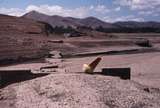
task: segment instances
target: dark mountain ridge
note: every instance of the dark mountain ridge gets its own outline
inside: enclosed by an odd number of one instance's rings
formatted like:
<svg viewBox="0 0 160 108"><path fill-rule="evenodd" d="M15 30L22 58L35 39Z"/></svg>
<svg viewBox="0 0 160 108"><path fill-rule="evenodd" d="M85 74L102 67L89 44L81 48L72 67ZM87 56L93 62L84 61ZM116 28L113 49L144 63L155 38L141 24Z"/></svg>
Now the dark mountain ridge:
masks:
<svg viewBox="0 0 160 108"><path fill-rule="evenodd" d="M65 17L64 17L56 15L51 16L41 13L34 11L32 11L28 13L22 16L22 17L30 19L35 19L33 20L45 22L51 25L53 28L57 26L61 26L66 28L67 27L77 28L80 27L89 27L98 31L105 32L160 32L160 22L150 21L143 22L129 21L124 21L112 23L106 22L94 17L90 17L79 19L81 18Z"/></svg>

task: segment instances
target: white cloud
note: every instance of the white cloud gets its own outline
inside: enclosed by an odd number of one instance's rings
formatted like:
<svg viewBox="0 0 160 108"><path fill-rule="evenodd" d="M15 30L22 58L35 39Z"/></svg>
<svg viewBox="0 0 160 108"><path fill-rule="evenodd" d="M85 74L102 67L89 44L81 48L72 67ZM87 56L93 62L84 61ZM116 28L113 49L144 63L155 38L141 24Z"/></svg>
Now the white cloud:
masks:
<svg viewBox="0 0 160 108"><path fill-rule="evenodd" d="M3 14L14 16L20 16L24 14L26 12L24 10L17 8L8 8L10 9L4 8L0 8L0 13Z"/></svg>
<svg viewBox="0 0 160 108"><path fill-rule="evenodd" d="M81 7L73 9L68 9L58 5L51 5L53 6L46 5L42 5L38 6L34 5L31 5L26 8L26 12L28 12L33 10L49 15L55 15L68 16L79 17L79 18L87 16L89 12L89 8L83 7Z"/></svg>
<svg viewBox="0 0 160 108"><path fill-rule="evenodd" d="M64 8L64 7L57 5L51 5L53 6L46 5L42 5L38 6L34 5L29 5L29 6L25 8L27 9L11 8L0 8L0 13L3 14L14 16L22 16L24 14L33 10L49 15L54 15L69 16L76 17L80 18L88 16L90 11L89 7L81 7L73 9Z"/></svg>
<svg viewBox="0 0 160 108"><path fill-rule="evenodd" d="M150 9L154 9L160 6L160 0L115 0L115 4L117 4L121 6L128 6L130 9L135 10L143 10L148 9L146 10Z"/></svg>
<svg viewBox="0 0 160 108"><path fill-rule="evenodd" d="M154 16L155 17L160 16L160 14L157 9L157 11L154 11L150 10L152 11L149 10L147 11L139 11L138 14L140 15L147 16L151 15L149 16Z"/></svg>
<svg viewBox="0 0 160 108"><path fill-rule="evenodd" d="M128 16L114 17L111 17L107 16L102 19L107 22L111 22L124 21L144 21L144 19L139 17L136 17L132 15L128 15Z"/></svg>
<svg viewBox="0 0 160 108"><path fill-rule="evenodd" d="M140 15L143 15L148 16L146 15L159 16L160 14L160 0L115 0L114 3L115 4L117 4L119 6L128 7L130 10L135 11Z"/></svg>
<svg viewBox="0 0 160 108"><path fill-rule="evenodd" d="M142 15L151 15L155 13L152 11L140 11L139 14Z"/></svg>
<svg viewBox="0 0 160 108"><path fill-rule="evenodd" d="M92 5L88 8L91 10L95 9L94 8L94 6Z"/></svg>
<svg viewBox="0 0 160 108"><path fill-rule="evenodd" d="M94 7L94 10L97 12L104 14L110 12L110 10L104 5L96 5L98 6Z"/></svg>
<svg viewBox="0 0 160 108"><path fill-rule="evenodd" d="M68 8L65 8L61 6L57 5L38 5L40 6L34 5L30 5L28 6L24 9L14 8L0 8L0 12L1 14L5 14L15 16L21 16L26 13L34 10L39 12L42 13L49 15L53 15L68 16L82 18L86 17L91 15L91 13L104 14L110 11L107 7L103 5L99 5L95 6L92 5L88 7L80 7L72 9Z"/></svg>
<svg viewBox="0 0 160 108"><path fill-rule="evenodd" d="M116 9L115 7L115 11L117 11L117 12L121 10L121 7L117 7Z"/></svg>
<svg viewBox="0 0 160 108"><path fill-rule="evenodd" d="M153 14L154 17L156 17L160 16L160 14L158 13Z"/></svg>

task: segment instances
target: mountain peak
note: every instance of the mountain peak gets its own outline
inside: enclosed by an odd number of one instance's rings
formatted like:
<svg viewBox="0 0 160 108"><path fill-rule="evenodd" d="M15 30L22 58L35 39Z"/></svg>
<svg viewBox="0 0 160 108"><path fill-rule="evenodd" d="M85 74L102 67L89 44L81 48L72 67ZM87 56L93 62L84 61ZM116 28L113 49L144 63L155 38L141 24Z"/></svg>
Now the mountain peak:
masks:
<svg viewBox="0 0 160 108"><path fill-rule="evenodd" d="M89 17L87 17L82 20L100 20L98 18L91 16Z"/></svg>
<svg viewBox="0 0 160 108"><path fill-rule="evenodd" d="M40 13L37 11L33 10L28 13Z"/></svg>
<svg viewBox="0 0 160 108"><path fill-rule="evenodd" d="M43 15L48 16L44 14L34 10L32 11L31 11L23 15L23 16L27 17L25 16L38 16L36 15L40 16L39 15L43 16L41 15L45 16Z"/></svg>

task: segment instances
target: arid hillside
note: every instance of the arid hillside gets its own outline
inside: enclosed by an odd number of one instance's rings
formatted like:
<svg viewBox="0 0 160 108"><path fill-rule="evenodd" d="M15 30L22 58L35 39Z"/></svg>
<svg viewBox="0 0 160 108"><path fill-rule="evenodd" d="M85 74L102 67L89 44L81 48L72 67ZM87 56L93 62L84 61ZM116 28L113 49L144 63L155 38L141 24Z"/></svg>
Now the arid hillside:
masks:
<svg viewBox="0 0 160 108"><path fill-rule="evenodd" d="M0 31L1 35L2 33L4 34L15 33L13 34L17 33L15 34L22 33L29 33L38 34L45 33L45 25L34 21L32 20L21 18L15 17L4 15L0 15Z"/></svg>
<svg viewBox="0 0 160 108"><path fill-rule="evenodd" d="M35 21L23 18L14 17L5 15L0 15L0 60L3 65L4 61L5 63L10 62L17 60L23 61L23 59L27 59L43 57L46 52L44 52L41 50L43 45L43 41L42 37L43 37L47 36L46 31L47 33L46 26L44 23L40 23Z"/></svg>

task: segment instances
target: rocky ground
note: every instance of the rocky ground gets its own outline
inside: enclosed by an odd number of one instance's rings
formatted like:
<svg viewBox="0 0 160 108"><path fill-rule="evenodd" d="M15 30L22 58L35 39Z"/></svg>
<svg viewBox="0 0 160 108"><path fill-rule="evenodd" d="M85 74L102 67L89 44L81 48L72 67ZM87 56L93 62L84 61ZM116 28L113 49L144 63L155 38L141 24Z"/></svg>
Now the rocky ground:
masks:
<svg viewBox="0 0 160 108"><path fill-rule="evenodd" d="M135 43L136 39L128 38L120 36L122 38L116 38L112 39L108 38L105 40L96 38L92 39L87 37L83 38L76 38L66 39L58 38L58 40L54 40L53 38L47 38L47 39L52 41L48 42L45 47L51 49L53 54L51 58L46 58L45 61L38 61L15 64L3 66L0 67L0 70L31 69L31 72L39 76L35 77L25 75L22 77L29 77L24 80L17 80L11 83L7 84L0 89L0 108L159 108L160 104L160 77L159 68L160 64L159 39L157 36L156 42L152 36L149 39L153 45L152 47L144 47L140 46ZM118 77L107 76L105 75L99 74L102 70L102 68L107 68L131 67L131 80L123 80ZM83 72L82 67L84 63L88 64L92 62L96 57L101 57L102 60L95 70L96 74L87 74ZM65 55L70 55L70 57L66 58L61 57L61 53L63 57ZM137 50L133 53L127 53L132 50ZM100 53L97 55L92 53L96 52ZM47 69L41 67L52 67ZM40 76L42 73L47 75ZM109 35L115 35L114 33ZM107 52L113 52L111 53L105 53ZM104 54L100 54L104 52ZM75 56L80 55L82 56ZM46 38L45 40L47 42Z"/></svg>
<svg viewBox="0 0 160 108"><path fill-rule="evenodd" d="M146 53L142 54L121 55L107 56L102 55L102 62L98 66L95 71L97 72L101 71L101 68L106 67L131 67L132 76L131 74L131 80L123 80L117 77L106 76L97 74L92 75L83 73L82 68L83 63L89 63L97 57L72 58L61 60L57 60L52 59L51 61L58 61L53 64L58 64L59 68L51 70L44 70L40 72L50 72L50 74L46 76L24 81L24 82L15 83L7 86L1 89L0 96L0 106L4 108L39 108L100 108L158 108L160 105L160 90L159 81L160 83L159 76L159 61L160 53ZM31 64L23 64L14 66L10 66L6 68L22 68L23 66L31 68L36 74L38 72L39 66L49 65L47 64L41 64L33 63Z"/></svg>

